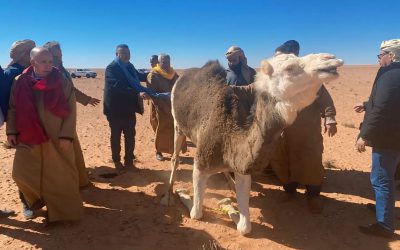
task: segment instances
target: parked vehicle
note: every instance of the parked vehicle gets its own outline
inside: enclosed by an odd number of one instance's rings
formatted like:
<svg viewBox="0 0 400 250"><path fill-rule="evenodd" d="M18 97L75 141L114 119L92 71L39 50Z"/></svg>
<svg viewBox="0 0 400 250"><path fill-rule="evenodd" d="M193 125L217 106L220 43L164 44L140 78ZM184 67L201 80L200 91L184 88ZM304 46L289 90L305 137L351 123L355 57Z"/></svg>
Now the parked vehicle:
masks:
<svg viewBox="0 0 400 250"><path fill-rule="evenodd" d="M97 75L97 73L88 69L73 69L75 70L71 70L70 73L71 77L73 78L78 77L76 78L84 77L91 78L89 77L95 78Z"/></svg>

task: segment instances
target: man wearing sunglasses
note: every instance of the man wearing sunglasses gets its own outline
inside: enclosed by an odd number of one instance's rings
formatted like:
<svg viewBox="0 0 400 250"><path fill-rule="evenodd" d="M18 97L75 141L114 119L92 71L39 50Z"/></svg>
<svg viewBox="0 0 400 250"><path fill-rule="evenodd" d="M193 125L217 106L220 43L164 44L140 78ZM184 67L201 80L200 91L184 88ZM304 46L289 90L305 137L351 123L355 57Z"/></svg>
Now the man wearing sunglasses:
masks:
<svg viewBox="0 0 400 250"><path fill-rule="evenodd" d="M366 205L371 209L375 209L377 223L361 226L359 226L359 230L363 233L376 236L391 238L394 234L395 183L395 175L397 167L400 163L400 39L394 39L382 42L380 54L378 56L380 67L374 82L369 100L362 105L358 105L354 108L356 112L361 112L365 111L365 114L360 133L359 138L356 143L356 147L359 152L364 152L367 145L372 147L372 158L371 183L375 192L376 200L376 206L371 204Z"/></svg>

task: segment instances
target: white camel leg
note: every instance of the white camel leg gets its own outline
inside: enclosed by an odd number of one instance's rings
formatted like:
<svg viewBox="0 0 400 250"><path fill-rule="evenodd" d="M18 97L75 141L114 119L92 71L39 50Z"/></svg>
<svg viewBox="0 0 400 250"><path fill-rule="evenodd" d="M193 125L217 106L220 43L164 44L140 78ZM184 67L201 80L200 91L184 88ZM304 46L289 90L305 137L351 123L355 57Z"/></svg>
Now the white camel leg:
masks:
<svg viewBox="0 0 400 250"><path fill-rule="evenodd" d="M168 189L164 196L161 200L161 204L168 206L172 204L173 204L173 187L176 169L178 168L179 164L179 154L181 150L185 137L179 130L177 126L175 126L174 141L174 152L171 159L171 171L170 178L168 186Z"/></svg>
<svg viewBox="0 0 400 250"><path fill-rule="evenodd" d="M198 169L198 165L196 160L194 161L193 176L193 186L194 190L193 199L193 206L191 210L190 215L192 219L201 219L202 217L202 208L205 190L207 181L210 175Z"/></svg>
<svg viewBox="0 0 400 250"><path fill-rule="evenodd" d="M243 235L247 234L251 232L251 226L249 210L249 200L251 184L251 175L243 175L235 172L236 189L236 193L239 213L240 213L240 219L237 225L237 230Z"/></svg>

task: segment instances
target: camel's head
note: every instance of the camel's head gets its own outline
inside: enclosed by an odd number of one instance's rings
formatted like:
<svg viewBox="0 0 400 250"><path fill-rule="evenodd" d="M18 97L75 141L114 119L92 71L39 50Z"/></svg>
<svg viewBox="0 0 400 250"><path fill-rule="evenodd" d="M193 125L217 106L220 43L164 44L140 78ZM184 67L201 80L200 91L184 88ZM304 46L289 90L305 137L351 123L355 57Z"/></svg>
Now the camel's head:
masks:
<svg viewBox="0 0 400 250"><path fill-rule="evenodd" d="M330 54L312 54L302 57L298 57L292 54L282 54L261 62L261 70L257 76L256 87L258 91L266 91L282 103L288 108L298 111L311 104L315 99L317 93L323 82L327 82L338 78L337 68L343 65L343 61Z"/></svg>

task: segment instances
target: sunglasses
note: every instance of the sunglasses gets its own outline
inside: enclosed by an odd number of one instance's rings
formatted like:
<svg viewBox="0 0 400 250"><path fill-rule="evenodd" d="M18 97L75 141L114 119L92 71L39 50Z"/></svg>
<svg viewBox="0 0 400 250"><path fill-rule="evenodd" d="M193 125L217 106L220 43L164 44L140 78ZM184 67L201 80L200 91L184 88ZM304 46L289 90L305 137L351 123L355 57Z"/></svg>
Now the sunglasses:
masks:
<svg viewBox="0 0 400 250"><path fill-rule="evenodd" d="M380 53L382 54L377 55L378 59L380 59L384 56L390 53L386 52L384 53Z"/></svg>

